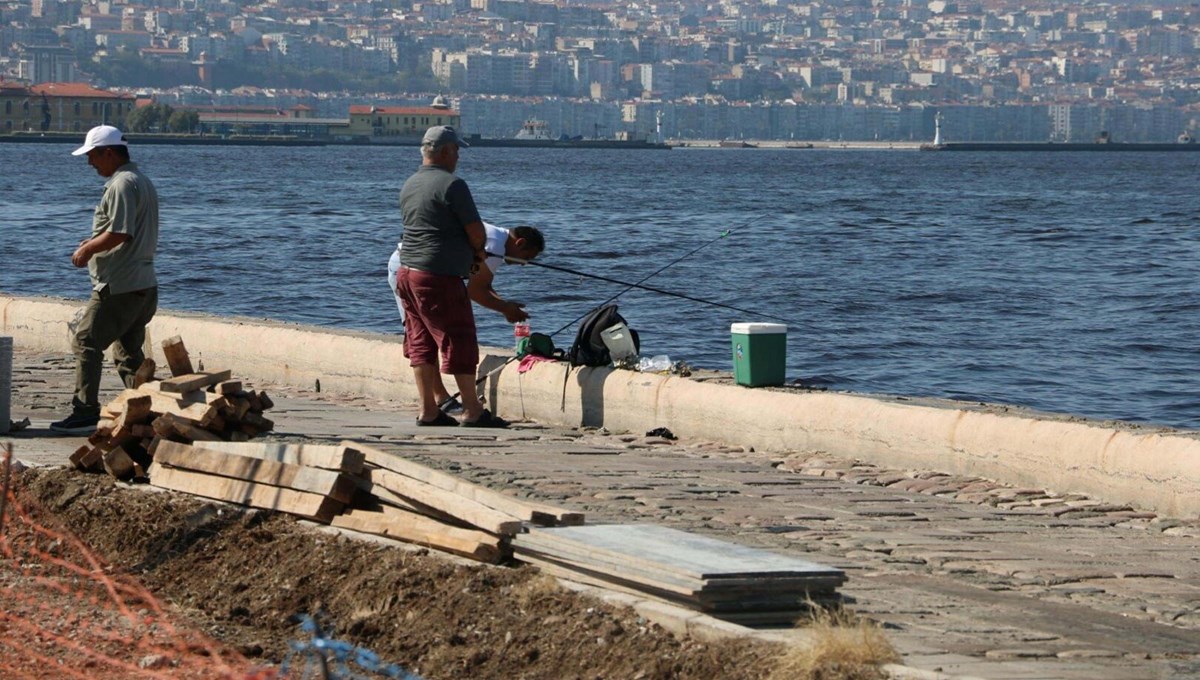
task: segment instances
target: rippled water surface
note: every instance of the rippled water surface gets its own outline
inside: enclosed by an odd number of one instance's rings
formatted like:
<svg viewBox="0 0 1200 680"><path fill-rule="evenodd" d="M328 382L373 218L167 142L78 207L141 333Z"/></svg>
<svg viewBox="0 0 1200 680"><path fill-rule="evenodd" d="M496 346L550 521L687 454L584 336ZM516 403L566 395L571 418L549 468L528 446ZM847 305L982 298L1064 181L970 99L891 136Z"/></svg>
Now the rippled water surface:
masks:
<svg viewBox="0 0 1200 680"><path fill-rule="evenodd" d="M1200 154L1082 153L942 153L794 150L577 151L492 148L464 150L459 172L471 185L484 218L499 225L535 224L549 236L544 262L633 282L711 240L702 250L649 280L646 284L789 319L789 376L841 389L1012 403L1093 416L1200 427L1200 201L1196 191ZM163 307L389 332L399 327L385 277L387 259L400 234L397 189L420 161L416 148L267 148L147 146L133 154L159 187L163 222L158 267ZM102 180L65 146L1 144L0 290L84 298L87 276L68 262L74 246L87 234ZM729 368L729 323L767 319L633 290L620 298L622 312L642 336L643 354L664 353L702 367ZM554 331L621 287L538 267L501 269L497 290L529 305L534 330ZM512 329L495 313L479 310L482 342L510 345ZM575 328L555 337L568 345Z"/></svg>

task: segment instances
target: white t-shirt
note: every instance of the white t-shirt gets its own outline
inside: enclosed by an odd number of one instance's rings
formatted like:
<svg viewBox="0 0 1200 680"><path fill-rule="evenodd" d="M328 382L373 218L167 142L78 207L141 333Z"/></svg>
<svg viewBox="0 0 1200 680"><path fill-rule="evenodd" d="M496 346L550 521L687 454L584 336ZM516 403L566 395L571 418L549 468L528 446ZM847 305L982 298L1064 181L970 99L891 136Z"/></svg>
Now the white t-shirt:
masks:
<svg viewBox="0 0 1200 680"><path fill-rule="evenodd" d="M485 234L485 252L497 255L487 257L485 264L494 275L500 265L504 263L505 245L509 235L509 230L484 222ZM404 319L404 312L401 299L396 289L397 281L397 273L400 268L400 253L402 242L398 243L389 260L388 267L388 278L389 286L395 298L402 322Z"/></svg>

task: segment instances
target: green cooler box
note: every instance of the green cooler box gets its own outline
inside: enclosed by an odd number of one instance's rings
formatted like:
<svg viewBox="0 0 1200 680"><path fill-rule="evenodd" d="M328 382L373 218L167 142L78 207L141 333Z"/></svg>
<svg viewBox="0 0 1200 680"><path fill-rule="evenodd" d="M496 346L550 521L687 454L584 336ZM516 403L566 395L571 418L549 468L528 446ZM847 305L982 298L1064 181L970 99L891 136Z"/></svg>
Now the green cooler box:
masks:
<svg viewBox="0 0 1200 680"><path fill-rule="evenodd" d="M740 385L753 386L781 385L785 382L786 362L786 341L787 325L772 323L733 323L731 327L732 350L735 382Z"/></svg>

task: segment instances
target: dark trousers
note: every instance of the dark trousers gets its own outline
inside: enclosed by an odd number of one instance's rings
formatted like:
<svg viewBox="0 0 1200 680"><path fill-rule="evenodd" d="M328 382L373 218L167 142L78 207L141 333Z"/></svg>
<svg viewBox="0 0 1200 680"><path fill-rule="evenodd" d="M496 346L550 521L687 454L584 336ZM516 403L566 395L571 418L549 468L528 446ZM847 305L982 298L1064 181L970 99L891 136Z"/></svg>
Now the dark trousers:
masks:
<svg viewBox="0 0 1200 680"><path fill-rule="evenodd" d="M132 387L135 373L145 359L143 348L146 327L155 314L157 306L157 287L113 295L94 291L73 333L72 347L76 357L76 388L73 403L74 414L98 415L100 410L98 395L103 362L103 353L111 344L116 367L126 387Z"/></svg>

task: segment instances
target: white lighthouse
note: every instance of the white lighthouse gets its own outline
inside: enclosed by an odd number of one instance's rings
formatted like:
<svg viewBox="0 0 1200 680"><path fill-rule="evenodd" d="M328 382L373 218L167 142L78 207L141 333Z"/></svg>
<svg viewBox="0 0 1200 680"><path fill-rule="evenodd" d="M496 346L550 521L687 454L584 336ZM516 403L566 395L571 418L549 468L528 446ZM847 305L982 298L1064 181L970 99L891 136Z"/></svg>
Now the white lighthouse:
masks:
<svg viewBox="0 0 1200 680"><path fill-rule="evenodd" d="M943 143L941 129L942 115L939 110L935 115L935 136L933 142L933 146L941 146Z"/></svg>

